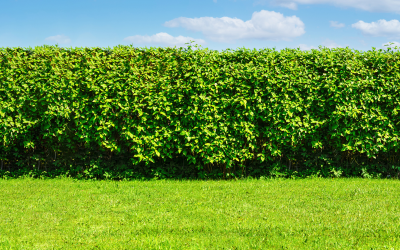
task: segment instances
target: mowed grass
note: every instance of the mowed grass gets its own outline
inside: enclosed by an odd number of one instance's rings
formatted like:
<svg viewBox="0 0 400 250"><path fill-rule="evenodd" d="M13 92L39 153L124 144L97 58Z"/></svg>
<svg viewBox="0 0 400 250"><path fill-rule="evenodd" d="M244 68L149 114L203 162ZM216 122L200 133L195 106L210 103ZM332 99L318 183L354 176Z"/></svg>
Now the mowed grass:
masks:
<svg viewBox="0 0 400 250"><path fill-rule="evenodd" d="M48 180L26 179L0 180L0 249L400 249L400 181L384 179L290 179L260 180L214 181L128 181L124 182L98 181L78 181L70 179L56 179Z"/></svg>

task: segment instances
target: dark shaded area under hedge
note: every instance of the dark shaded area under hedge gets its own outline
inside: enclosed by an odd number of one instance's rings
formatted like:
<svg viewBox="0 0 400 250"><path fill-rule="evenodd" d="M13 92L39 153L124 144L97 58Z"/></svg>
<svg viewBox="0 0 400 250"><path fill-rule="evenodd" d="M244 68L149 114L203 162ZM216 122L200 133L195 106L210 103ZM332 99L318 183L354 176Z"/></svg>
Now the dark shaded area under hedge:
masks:
<svg viewBox="0 0 400 250"><path fill-rule="evenodd" d="M310 176L335 177L339 171L341 177L360 177L373 176L386 178L391 177L399 177L400 169L398 153L378 153L376 159L369 158L365 155L359 154L352 155L348 152L338 152L311 148L305 149L305 152L315 151L314 158L310 157L306 154L299 154L287 147L282 156L267 160L261 163L256 159L244 161L242 168L239 163L230 168L216 164L204 164L200 162L196 164L189 163L183 155L177 155L173 158L164 160L160 158L156 159L154 163L150 163L146 166L144 162L133 166L130 161L131 155L127 153L116 153L106 154L99 146L94 144L89 147L82 146L72 149L60 147L58 150L65 153L61 154L51 149L42 147L38 140L36 149L26 149L21 141L19 148L14 150L24 153L18 154L10 152L6 155L9 161L1 161L0 177L19 177L24 175L55 177L65 175L80 179L111 179L115 180L152 179L225 179L249 177L256 178L263 177L306 177ZM288 159L301 159L296 161Z"/></svg>

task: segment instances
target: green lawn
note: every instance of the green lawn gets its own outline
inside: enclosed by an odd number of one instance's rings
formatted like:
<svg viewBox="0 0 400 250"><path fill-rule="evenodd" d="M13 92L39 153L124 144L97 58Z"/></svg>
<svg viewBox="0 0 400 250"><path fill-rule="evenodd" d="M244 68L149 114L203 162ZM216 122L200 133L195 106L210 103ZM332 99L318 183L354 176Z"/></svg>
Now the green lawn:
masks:
<svg viewBox="0 0 400 250"><path fill-rule="evenodd" d="M213 181L132 181L128 182L94 181L78 181L70 179L36 180L32 179L0 180L0 249L400 249L400 181L383 179L308 179L292 180L288 179L262 180Z"/></svg>

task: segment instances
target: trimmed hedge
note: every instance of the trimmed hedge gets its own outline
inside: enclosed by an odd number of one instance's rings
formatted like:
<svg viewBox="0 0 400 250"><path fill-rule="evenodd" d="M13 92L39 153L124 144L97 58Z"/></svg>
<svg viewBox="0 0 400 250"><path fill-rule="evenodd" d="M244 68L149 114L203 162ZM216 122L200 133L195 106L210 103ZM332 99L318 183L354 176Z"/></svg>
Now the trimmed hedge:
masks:
<svg viewBox="0 0 400 250"><path fill-rule="evenodd" d="M272 175L281 176L335 175L356 176L371 173L395 174L400 169L399 154L400 67L399 54L379 53L375 49L362 54L345 49L304 52L297 50L284 50L279 53L271 50L240 50L219 52L199 49L153 48L144 50L117 46L113 50L44 48L36 47L34 51L8 48L0 50L0 144L1 175L16 176L33 171L39 175L43 170L50 176L65 174L85 178L210 178Z"/></svg>

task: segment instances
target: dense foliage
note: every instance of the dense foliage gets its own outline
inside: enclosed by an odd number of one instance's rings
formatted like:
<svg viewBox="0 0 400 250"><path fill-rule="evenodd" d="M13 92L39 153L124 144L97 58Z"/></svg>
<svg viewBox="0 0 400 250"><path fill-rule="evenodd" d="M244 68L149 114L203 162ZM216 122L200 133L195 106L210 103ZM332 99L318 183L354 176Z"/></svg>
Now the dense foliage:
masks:
<svg viewBox="0 0 400 250"><path fill-rule="evenodd" d="M400 169L399 149L400 69L399 54L376 52L354 53L347 48L334 51L324 49L307 52L296 50L241 50L220 52L200 49L153 48L142 50L117 45L113 50L91 49L72 49L36 47L34 51L8 48L0 50L0 145L1 173L14 176L31 171L95 178L199 178L236 176L285 175L304 176L314 174L326 176L331 174L358 175L368 172L394 174Z"/></svg>

